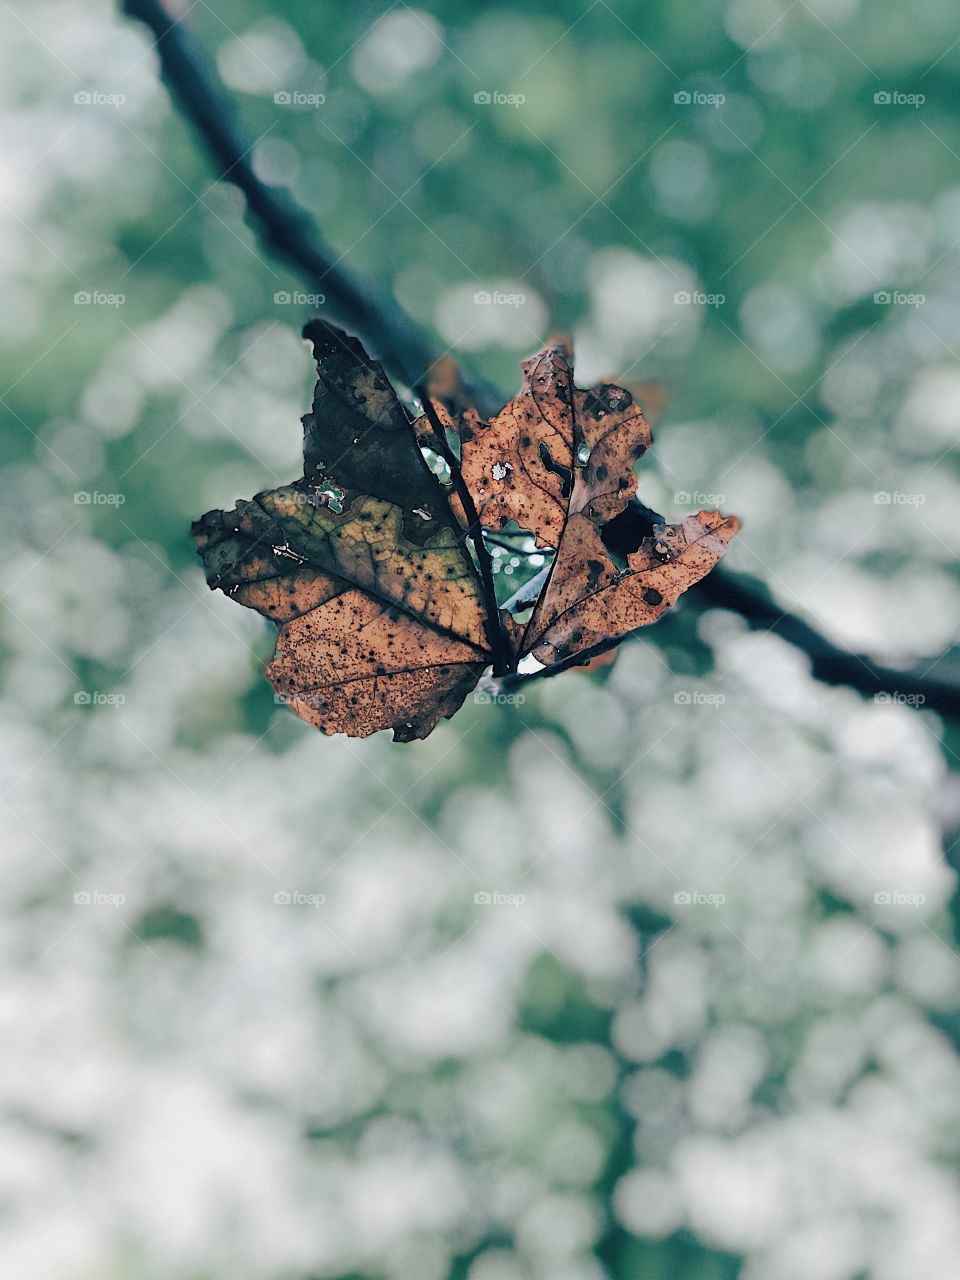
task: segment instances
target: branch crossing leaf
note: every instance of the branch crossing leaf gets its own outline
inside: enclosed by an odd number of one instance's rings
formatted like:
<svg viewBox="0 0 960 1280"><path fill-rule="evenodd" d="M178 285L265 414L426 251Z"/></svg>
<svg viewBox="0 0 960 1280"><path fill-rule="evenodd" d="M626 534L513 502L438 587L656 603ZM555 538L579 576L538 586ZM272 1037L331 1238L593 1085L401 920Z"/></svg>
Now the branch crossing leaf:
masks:
<svg viewBox="0 0 960 1280"><path fill-rule="evenodd" d="M657 618L717 563L738 527L737 519L704 510L674 526L655 521L616 555L604 531L622 524L636 487L633 467L652 443L650 428L628 389L606 384L586 390L575 387L568 351L554 344L522 364L523 389L500 413L487 421L469 407L455 419L439 400L430 403L430 418L411 419L382 369L353 337L315 320L303 332L313 345L318 375L311 412L304 417L304 477L238 503L233 510L208 512L192 526L209 585L272 620L278 628L275 656L265 669L279 697L319 730L361 737L391 727L398 742L427 737L442 717L453 716L494 658L491 636L507 647L510 672L528 655L547 666L583 661ZM498 607L481 568L486 551L481 532L498 533L510 522L531 533L538 546L556 553L529 619L520 621ZM460 449L443 451L460 473L445 485L431 469L423 452L438 424ZM472 498L477 518L465 521L463 502Z"/></svg>

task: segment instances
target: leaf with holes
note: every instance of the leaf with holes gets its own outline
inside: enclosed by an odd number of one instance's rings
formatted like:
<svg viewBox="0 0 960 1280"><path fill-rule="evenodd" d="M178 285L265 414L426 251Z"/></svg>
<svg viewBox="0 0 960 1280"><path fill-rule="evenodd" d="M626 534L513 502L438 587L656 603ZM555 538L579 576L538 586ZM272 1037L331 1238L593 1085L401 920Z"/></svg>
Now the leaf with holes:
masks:
<svg viewBox="0 0 960 1280"><path fill-rule="evenodd" d="M356 340L317 320L303 331L313 345L319 375L311 411L304 418L304 475L298 480L201 517L192 528L210 585L277 624L276 653L266 671L280 698L323 732L364 736L389 727L400 742L427 736L442 717L453 715L489 665L496 675L515 674L525 656L547 665L583 663L660 614L718 561L738 523L706 511L669 527L651 512L637 518L633 466L651 443L649 427L629 391L616 386L576 389L567 351L555 345L523 364L524 389L490 421L470 408L456 419L442 400L424 402L425 415L413 421L380 367ZM488 541L511 525L533 538L532 545L553 556L536 599L497 603Z"/></svg>
<svg viewBox="0 0 960 1280"><path fill-rule="evenodd" d="M494 534L512 520L556 553L543 581L519 649L520 659L529 654L548 666L570 661L588 651L611 644L656 619L717 563L740 525L736 518L703 511L671 526L651 511L646 519L630 518L638 508L633 466L652 445L652 433L630 390L607 383L583 390L575 386L568 348L557 343L522 364L523 389L495 418L485 422L471 410L460 418L461 468L475 496L480 520ZM618 552L608 531L618 530Z"/></svg>

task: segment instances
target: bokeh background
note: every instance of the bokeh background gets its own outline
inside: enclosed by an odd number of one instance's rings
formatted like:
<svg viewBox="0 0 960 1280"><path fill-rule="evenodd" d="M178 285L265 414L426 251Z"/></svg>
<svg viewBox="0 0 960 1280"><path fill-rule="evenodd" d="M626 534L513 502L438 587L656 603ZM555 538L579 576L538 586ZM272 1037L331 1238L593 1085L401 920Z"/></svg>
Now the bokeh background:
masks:
<svg viewBox="0 0 960 1280"><path fill-rule="evenodd" d="M685 608L625 647L613 669L532 684L522 705L472 702L421 745L322 738L276 704L259 668L272 649L268 623L207 590L187 532L197 514L295 477L313 373L299 326L325 305L262 248L161 85L150 39L106 2L0 5L0 373L2 425L2 939L0 943L0 1272L16 1280L898 1280L960 1275L960 960L957 953L955 731L925 709L816 685L802 655L723 612ZM670 516L714 504L745 519L729 562L833 638L894 663L934 660L954 643L960 610L956 573L960 351L960 25L953 0L762 0L365 3L195 0L185 14L235 96L259 174L301 201L348 264L373 276L468 369L513 393L519 361L558 328L574 333L580 378L657 379L668 399L640 496Z"/></svg>

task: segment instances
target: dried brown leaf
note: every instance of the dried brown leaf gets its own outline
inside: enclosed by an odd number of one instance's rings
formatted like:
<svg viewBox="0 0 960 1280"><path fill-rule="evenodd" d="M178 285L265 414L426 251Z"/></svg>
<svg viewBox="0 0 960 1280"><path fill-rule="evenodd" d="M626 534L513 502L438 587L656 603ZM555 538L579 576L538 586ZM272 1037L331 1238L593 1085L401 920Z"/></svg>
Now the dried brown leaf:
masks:
<svg viewBox="0 0 960 1280"><path fill-rule="evenodd" d="M606 383L584 390L574 385L569 347L560 339L524 363L521 393L490 421L469 409L455 420L448 411L461 386L452 367L434 368L433 391L448 390L430 420L411 420L382 370L355 339L315 321L304 332L314 345L319 375L311 412L304 417L304 478L202 517L193 528L210 584L277 623L276 654L266 671L278 693L302 718L324 731L363 736L390 727L399 741L423 737L458 708L492 658L491 643L506 651L510 671L529 653L546 665L596 662L598 652L656 618L717 562L739 525L735 518L702 511L670 526L634 502L634 465L652 443L649 425L629 390ZM534 605L528 624L498 608L476 567L485 554L477 522L492 534L511 521L556 553L538 591L520 592L510 608L519 613L528 597ZM423 457L426 447L458 464L448 445L459 436L460 495L438 479Z"/></svg>
<svg viewBox="0 0 960 1280"><path fill-rule="evenodd" d="M724 517L718 512L702 511L675 525L658 524L654 537L644 539L639 548L627 557L628 568L622 571L613 563L595 527L573 521L561 547L562 555L532 617L523 646L541 662L549 666L656 621L686 589L706 575L720 559L740 525L735 517ZM583 564L588 566L592 579L583 590L578 572L563 575L572 565L577 572Z"/></svg>
<svg viewBox="0 0 960 1280"><path fill-rule="evenodd" d="M312 413L304 418L305 478L268 492L227 512L209 512L193 528L210 584L278 623L277 654L266 670L276 689L300 716L325 731L363 736L391 726L398 740L426 736L442 716L453 714L481 674L488 659L484 613L476 570L442 487L426 465L410 420L382 372L355 340L316 323L306 333L314 343L320 373Z"/></svg>

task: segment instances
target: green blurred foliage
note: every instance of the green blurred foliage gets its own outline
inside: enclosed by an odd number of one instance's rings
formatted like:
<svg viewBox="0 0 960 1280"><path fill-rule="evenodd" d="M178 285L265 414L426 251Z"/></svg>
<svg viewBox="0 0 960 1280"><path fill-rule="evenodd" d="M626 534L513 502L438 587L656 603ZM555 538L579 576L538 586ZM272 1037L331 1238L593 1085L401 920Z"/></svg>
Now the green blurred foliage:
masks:
<svg viewBox="0 0 960 1280"><path fill-rule="evenodd" d="M677 611L610 670L531 689L521 709L469 705L425 747L324 743L277 706L258 668L271 652L267 627L205 594L187 528L198 513L294 478L313 374L297 331L314 307L275 296L323 290L272 260L161 86L145 34L102 3L79 12L44 0L19 24L8 17L3 102L12 133L3 333L7 678L15 743L10 780L46 758L51 788L14 817L105 880L142 846L146 881L128 930L77 962L116 1010L113 1030L134 1057L189 1054L203 1002L232 1001L229 983L255 982L223 920L258 874L247 858L231 895L230 845L279 846L300 876L334 865L392 810L390 837L405 856L491 859L485 875L507 874L488 846L531 848L538 832L582 787L595 870L540 871L599 913L630 955L601 973L539 938L528 955L509 942L513 1000L499 1042L433 1052L363 1028L351 1050L390 1077L373 1101L313 1116L303 1080L288 1103L249 1081L226 1092L303 1129L277 1148L320 1172L363 1154L380 1121L449 1147L476 1199L398 1243L377 1239L352 1277L751 1280L890 1278L884 1244L864 1244L876 1205L846 1205L859 1243L831 1266L793 1223L750 1236L689 1207L646 1220L622 1180L669 1163L655 1108L704 1144L795 1117L798 1064L822 1022L890 1026L891 1060L879 1066L866 1049L848 1085L888 1072L914 1103L924 1087L894 1053L907 1026L935 1083L912 1159L942 1194L930 1255L946 1277L960 1265L947 1225L958 1146L951 1060L959 1035L951 953L957 937L954 879L929 851L918 861L932 910L922 923L875 921L873 890L894 883L896 860L836 871L855 824L863 824L863 865L884 842L867 820L885 805L936 843L929 807L959 744L925 716L891 708L896 728L875 730L854 695L824 693L776 649L741 649L732 621ZM957 10L947 0L781 5L768 0L530 5L265 3L198 3L187 19L229 82L263 178L289 188L352 267L383 282L437 342L510 395L521 359L556 329L574 333L587 375L663 380L670 398L641 497L671 514L706 492L746 519L732 562L832 634L898 662L952 647L960 606L956 574L959 187ZM675 796L676 838L662 856L686 881L705 873L700 851L721 848L751 871L743 915L720 927L683 917L645 844L664 790ZM768 1057L738 1119L713 1125L687 1096L706 1042L727 1027L758 1033ZM698 957L688 985L703 992L703 1021L646 1052L632 1031L658 952L679 943ZM437 966L476 917L466 886L432 896L381 967ZM847 927L879 948L874 975L828 991L807 967L818 937ZM196 1246L180 1274L313 1280L339 1263L233 1257ZM727 691L739 748L710 722L654 753L675 712L675 688ZM336 960L310 952L295 1022L332 1003L347 1026L355 993ZM121 1225L113 1263L60 1272L66 1280L138 1280L164 1271L150 1245ZM509 1137L468 1111L475 1091L503 1071L528 1107ZM218 809L220 835L191 834L191 857L168 854L167 816L194 800L193 786ZM126 690L134 739L91 715L72 744L75 690ZM519 1228L487 1188L509 1172L519 1197L541 1176L559 1197ZM580 1181L549 1140L571 1123L583 1151L601 1154ZM29 914L77 887L55 867L29 889ZM489 327L476 290L526 294ZM766 765L812 789L814 807L781 794ZM584 1240L551 1256L548 1239L570 1219ZM244 789L224 791L217 775L248 755ZM221 1011L227 1039L256 1043L239 1013ZM120 107L74 104L84 89L126 95ZM323 1037L302 1054L318 1079L330 1067ZM855 1127L841 1087L818 1102ZM124 295L122 305L73 303L81 290ZM485 854L463 813L490 815ZM323 104L296 110L273 96L322 93ZM910 1236L920 1217L886 1207L895 1229ZM725 928L760 949L731 959ZM878 490L922 495L923 502L876 504ZM876 93L924 94L922 105L876 102ZM475 102L475 93L523 95L521 105ZM204 1041L199 1066L219 1080L216 1051ZM790 834L769 851L764 837L783 818ZM137 943L164 961L142 976ZM852 752L853 728L885 750ZM717 304L676 301L688 292L723 297ZM926 963L940 977L902 979ZM783 869L803 863L803 889ZM923 303L876 301L898 291Z"/></svg>

